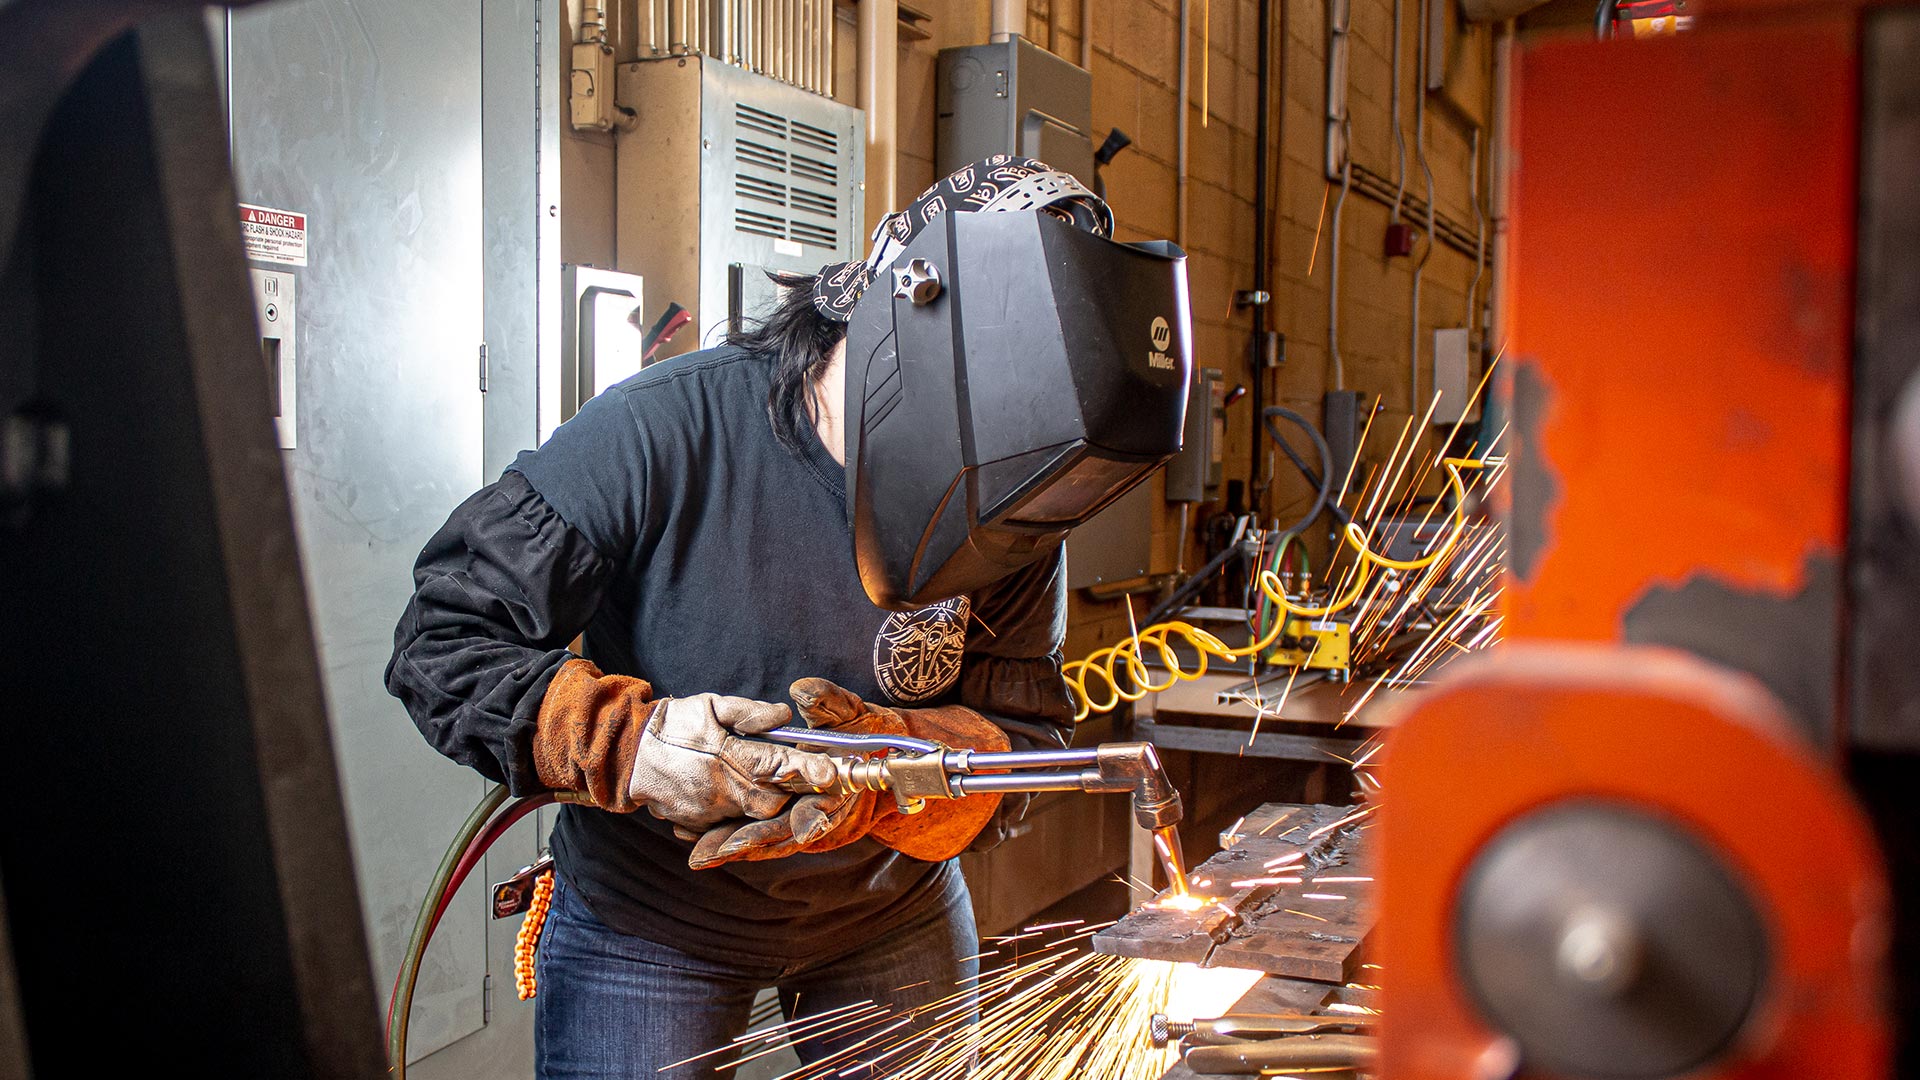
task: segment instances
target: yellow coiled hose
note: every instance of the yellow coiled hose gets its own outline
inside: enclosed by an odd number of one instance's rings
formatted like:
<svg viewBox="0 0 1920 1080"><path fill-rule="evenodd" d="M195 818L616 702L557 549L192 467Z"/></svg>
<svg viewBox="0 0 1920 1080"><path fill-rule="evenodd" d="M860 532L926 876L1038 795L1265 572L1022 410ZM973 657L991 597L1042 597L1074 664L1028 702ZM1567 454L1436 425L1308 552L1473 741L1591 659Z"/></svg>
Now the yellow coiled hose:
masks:
<svg viewBox="0 0 1920 1080"><path fill-rule="evenodd" d="M1124 640L1063 666L1063 673L1076 702L1075 723L1183 682L1204 676L1212 660L1234 662L1261 654L1282 635L1289 619L1282 617L1260 638L1241 648L1231 647L1211 632L1182 620L1169 620L1140 629ZM1369 548L1365 531L1356 522L1346 525L1342 539L1357 555L1346 590L1319 607L1297 605L1284 594L1279 576L1269 569L1261 569L1257 582L1264 596L1290 616L1319 619L1345 610L1360 598L1375 566L1410 572L1425 569L1452 552L1466 530L1464 471L1485 468L1485 460L1455 457L1442 459L1453 498L1453 526L1445 541L1423 556L1409 560L1394 560ZM1156 681L1141 654L1156 653L1165 678ZM1198 659L1193 668L1186 667L1175 645L1176 640L1191 649Z"/></svg>

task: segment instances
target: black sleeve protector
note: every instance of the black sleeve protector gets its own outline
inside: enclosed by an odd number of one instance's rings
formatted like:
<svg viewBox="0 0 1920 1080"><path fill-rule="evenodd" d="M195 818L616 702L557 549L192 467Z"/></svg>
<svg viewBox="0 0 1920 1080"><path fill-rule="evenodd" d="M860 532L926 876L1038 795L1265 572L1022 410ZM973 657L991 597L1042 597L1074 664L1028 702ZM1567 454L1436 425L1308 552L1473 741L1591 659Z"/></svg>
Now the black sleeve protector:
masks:
<svg viewBox="0 0 1920 1080"><path fill-rule="evenodd" d="M516 797L543 791L530 754L541 701L554 674L574 654L566 647L591 620L611 576L611 564L559 516L519 472L510 471L463 502L423 549L414 570L415 590L396 628L394 653L385 673L387 689L399 699L430 744L446 756L508 786Z"/></svg>

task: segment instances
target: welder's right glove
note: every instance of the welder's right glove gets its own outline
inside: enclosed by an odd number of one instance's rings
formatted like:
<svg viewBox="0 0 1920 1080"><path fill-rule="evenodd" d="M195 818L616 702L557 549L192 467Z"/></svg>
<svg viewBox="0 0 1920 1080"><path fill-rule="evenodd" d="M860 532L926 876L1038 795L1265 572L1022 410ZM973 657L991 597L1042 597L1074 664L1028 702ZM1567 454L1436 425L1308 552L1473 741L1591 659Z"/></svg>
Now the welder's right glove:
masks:
<svg viewBox="0 0 1920 1080"><path fill-rule="evenodd" d="M825 756L738 735L758 735L786 724L792 712L786 705L710 694L655 700L646 680L602 673L591 662L577 658L562 665L543 698L536 727L533 758L541 781L555 790L582 793L599 808L625 813L642 808L684 830L703 830L728 819L770 819L784 810L793 789L816 789L832 782L835 767Z"/></svg>

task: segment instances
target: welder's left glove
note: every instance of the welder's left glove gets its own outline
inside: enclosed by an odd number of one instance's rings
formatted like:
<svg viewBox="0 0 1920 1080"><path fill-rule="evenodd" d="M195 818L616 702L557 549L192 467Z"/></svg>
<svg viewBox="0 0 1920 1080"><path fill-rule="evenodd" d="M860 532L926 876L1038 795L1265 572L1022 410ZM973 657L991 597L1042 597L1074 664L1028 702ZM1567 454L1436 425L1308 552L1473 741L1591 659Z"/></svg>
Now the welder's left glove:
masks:
<svg viewBox="0 0 1920 1080"><path fill-rule="evenodd" d="M700 837L688 862L696 870L731 861L774 859L797 853L831 850L868 836L901 853L927 861L943 861L962 852L992 819L1002 797L990 794L928 801L921 813L901 815L892 794L867 791L854 794L801 795L783 815L763 821L736 821L720 824ZM957 748L1004 752L1010 745L1005 732L974 710L956 705L917 709L875 705L823 678L798 679L789 689L800 717L811 727L865 734L909 735Z"/></svg>

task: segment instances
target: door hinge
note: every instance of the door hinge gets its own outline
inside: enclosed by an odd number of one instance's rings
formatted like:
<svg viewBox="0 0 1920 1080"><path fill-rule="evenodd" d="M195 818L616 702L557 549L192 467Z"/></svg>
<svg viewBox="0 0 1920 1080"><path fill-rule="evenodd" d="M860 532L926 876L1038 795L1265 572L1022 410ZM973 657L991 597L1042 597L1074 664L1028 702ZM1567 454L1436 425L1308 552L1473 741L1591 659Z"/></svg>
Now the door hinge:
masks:
<svg viewBox="0 0 1920 1080"><path fill-rule="evenodd" d="M491 972L483 975L483 1025L490 1023L493 1006L492 977Z"/></svg>
<svg viewBox="0 0 1920 1080"><path fill-rule="evenodd" d="M486 393L488 389L489 363L487 344L483 342L478 346L478 385L480 393Z"/></svg>

